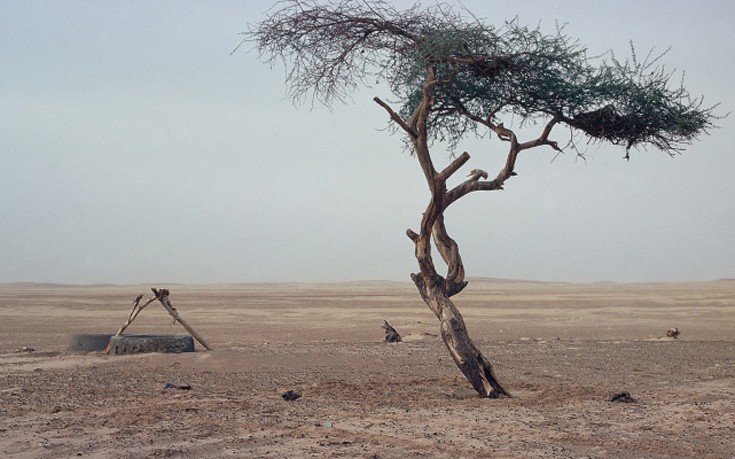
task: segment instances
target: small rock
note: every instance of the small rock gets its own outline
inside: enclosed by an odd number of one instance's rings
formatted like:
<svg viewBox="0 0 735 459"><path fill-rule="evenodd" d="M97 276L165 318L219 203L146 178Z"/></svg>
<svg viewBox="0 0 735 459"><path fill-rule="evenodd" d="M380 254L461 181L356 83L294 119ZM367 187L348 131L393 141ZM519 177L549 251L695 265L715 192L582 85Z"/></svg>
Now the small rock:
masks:
<svg viewBox="0 0 735 459"><path fill-rule="evenodd" d="M34 352L35 350L34 348L26 346L22 346L22 347L18 349L18 352Z"/></svg>
<svg viewBox="0 0 735 459"><path fill-rule="evenodd" d="M163 390L172 389L186 390L190 390L191 386L188 384L182 384L166 383Z"/></svg>
<svg viewBox="0 0 735 459"><path fill-rule="evenodd" d="M629 392L625 391L623 391L613 395L609 401L611 402L624 403L635 403L638 401L631 396Z"/></svg>
<svg viewBox="0 0 735 459"><path fill-rule="evenodd" d="M294 390L288 390L282 394L282 398L287 401L292 401L297 399L301 397L303 395L299 392Z"/></svg>
<svg viewBox="0 0 735 459"><path fill-rule="evenodd" d="M666 332L666 336L669 337L676 339L677 339L680 333L680 332L677 327L673 327Z"/></svg>

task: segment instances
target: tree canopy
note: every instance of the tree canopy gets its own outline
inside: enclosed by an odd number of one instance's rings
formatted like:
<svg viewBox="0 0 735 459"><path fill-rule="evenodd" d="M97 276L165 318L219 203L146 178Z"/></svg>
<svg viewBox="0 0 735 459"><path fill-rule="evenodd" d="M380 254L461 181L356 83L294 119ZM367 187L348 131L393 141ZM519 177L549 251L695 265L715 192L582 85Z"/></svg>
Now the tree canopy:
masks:
<svg viewBox="0 0 735 459"><path fill-rule="evenodd" d="M424 8L418 4L401 11L386 1L340 1L287 0L278 3L267 19L246 33L246 40L255 41L266 61L284 60L289 70L287 82L295 101L310 97L328 105L345 99L358 86L385 80L401 104L398 114L407 119L421 101L427 66L432 66L437 81L433 89L433 103L429 114L430 138L447 141L453 146L468 133L484 133L486 128L494 131L504 116L512 115L523 124L551 120L582 132L593 140L611 142L629 149L651 146L671 154L681 151L695 137L713 126L713 107L704 107L701 97L692 97L681 83L672 85L673 73L658 64L662 55L650 54L640 61L633 51L628 59L620 60L611 53L590 57L586 49L568 36L560 25L552 34L544 33L539 26L530 28L512 19L497 28L463 10L458 10L444 3Z"/></svg>

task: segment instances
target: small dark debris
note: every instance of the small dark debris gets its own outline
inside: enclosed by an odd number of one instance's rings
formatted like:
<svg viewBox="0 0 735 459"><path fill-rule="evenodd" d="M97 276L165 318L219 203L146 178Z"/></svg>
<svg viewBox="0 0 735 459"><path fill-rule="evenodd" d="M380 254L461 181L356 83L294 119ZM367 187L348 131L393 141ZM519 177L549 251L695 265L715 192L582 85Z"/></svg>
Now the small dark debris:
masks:
<svg viewBox="0 0 735 459"><path fill-rule="evenodd" d="M35 352L35 349L31 347L25 346L23 346L16 351L18 352Z"/></svg>
<svg viewBox="0 0 735 459"><path fill-rule="evenodd" d="M675 327L670 329L666 332L666 336L669 337L676 339L677 339L680 333L679 329Z"/></svg>
<svg viewBox="0 0 735 459"><path fill-rule="evenodd" d="M610 400L610 402L625 403L635 403L638 401L632 397L629 392L625 391L623 391L613 395Z"/></svg>
<svg viewBox="0 0 735 459"><path fill-rule="evenodd" d="M191 390L191 386L188 384L182 384L166 383L164 387L164 392L167 388L168 389Z"/></svg>
<svg viewBox="0 0 735 459"><path fill-rule="evenodd" d="M301 397L302 395L300 392L292 390L288 390L282 394L282 398L287 401L292 401L297 399Z"/></svg>

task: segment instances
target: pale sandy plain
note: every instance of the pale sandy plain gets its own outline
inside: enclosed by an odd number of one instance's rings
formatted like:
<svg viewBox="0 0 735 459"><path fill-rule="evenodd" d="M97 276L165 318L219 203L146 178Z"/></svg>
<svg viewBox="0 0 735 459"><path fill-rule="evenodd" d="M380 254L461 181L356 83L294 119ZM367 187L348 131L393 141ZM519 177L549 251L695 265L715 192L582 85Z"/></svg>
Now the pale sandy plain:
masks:
<svg viewBox="0 0 735 459"><path fill-rule="evenodd" d="M324 458L735 458L735 281L645 284L585 284L513 282L476 279L455 299L477 344L495 365L497 376L514 397L502 400L479 399L463 379L437 336L437 322L409 283L371 282L315 285L311 284L98 286L0 285L0 458L132 458L155 457L210 458ZM133 298L149 287L167 287L178 312L217 349L211 352L125 356L67 352L68 335L75 333L114 333L127 317ZM130 328L129 333L182 333L157 302L148 307ZM382 319L386 319L407 338L400 344L382 343ZM638 403L610 403L611 395L628 390ZM291 388L304 394L297 401L285 402L280 395ZM671 326L682 330L678 340L660 339ZM168 382L191 385L191 390L163 389Z"/></svg>

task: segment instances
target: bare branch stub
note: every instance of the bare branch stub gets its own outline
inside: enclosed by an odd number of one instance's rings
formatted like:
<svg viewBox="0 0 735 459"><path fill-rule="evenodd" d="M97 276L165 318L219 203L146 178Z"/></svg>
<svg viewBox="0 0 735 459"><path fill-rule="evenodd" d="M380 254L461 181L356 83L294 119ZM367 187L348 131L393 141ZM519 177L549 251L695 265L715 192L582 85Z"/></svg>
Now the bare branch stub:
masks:
<svg viewBox="0 0 735 459"><path fill-rule="evenodd" d="M385 332L384 341L389 343L402 342L402 338L395 328L390 325L386 320L382 326Z"/></svg>

